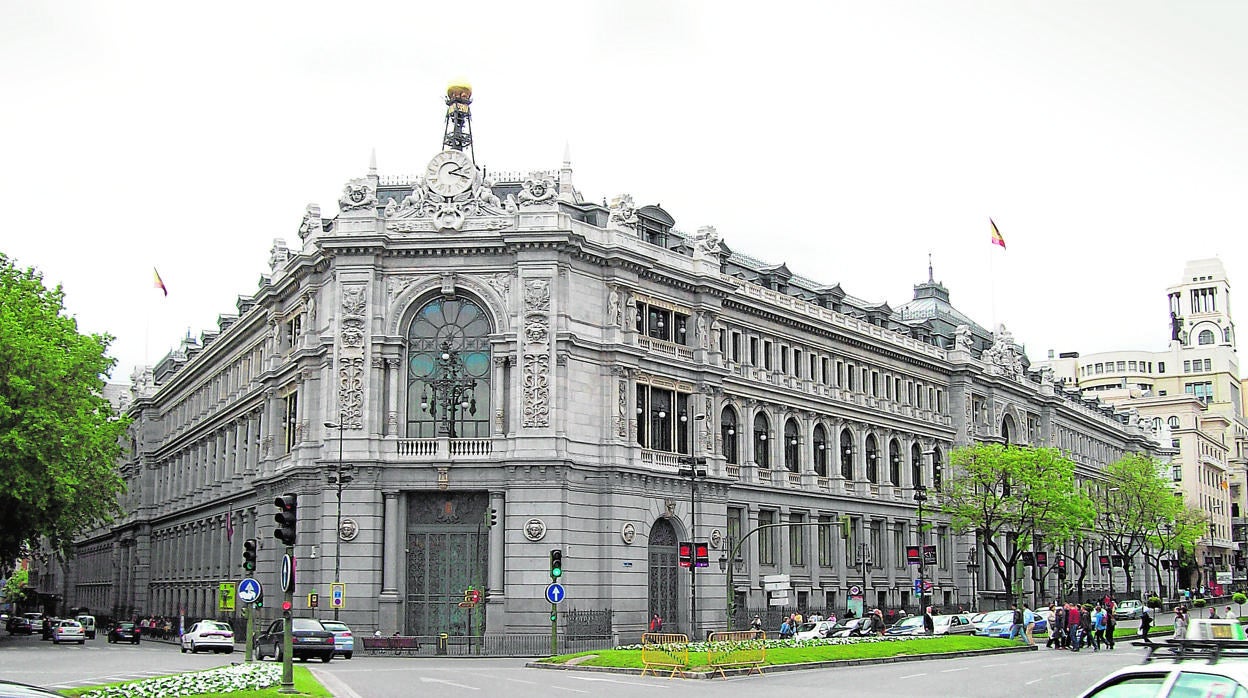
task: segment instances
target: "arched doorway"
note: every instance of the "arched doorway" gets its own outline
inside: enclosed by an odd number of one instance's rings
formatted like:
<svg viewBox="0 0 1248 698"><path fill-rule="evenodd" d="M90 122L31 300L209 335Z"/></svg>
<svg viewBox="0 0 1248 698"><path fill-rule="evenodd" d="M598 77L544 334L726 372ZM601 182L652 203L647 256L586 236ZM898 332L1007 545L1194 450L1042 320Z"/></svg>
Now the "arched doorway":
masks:
<svg viewBox="0 0 1248 698"><path fill-rule="evenodd" d="M656 613L664 620L664 632L678 632L682 626L678 603L681 596L679 585L678 546L677 534L671 522L665 518L660 518L653 524L650 532L648 552L649 590L649 611L646 622Z"/></svg>

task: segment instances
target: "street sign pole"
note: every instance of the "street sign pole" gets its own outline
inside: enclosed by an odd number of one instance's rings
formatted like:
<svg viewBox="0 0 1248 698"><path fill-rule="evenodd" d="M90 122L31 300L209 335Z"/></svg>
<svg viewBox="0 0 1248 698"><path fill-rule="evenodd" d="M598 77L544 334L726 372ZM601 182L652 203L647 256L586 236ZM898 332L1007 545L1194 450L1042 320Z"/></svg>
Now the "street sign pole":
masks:
<svg viewBox="0 0 1248 698"><path fill-rule="evenodd" d="M253 660L253 628L254 602L246 602L245 613L246 632L245 647L245 663L251 663ZM253 572L249 570L246 576L247 579L252 578Z"/></svg>
<svg viewBox="0 0 1248 698"><path fill-rule="evenodd" d="M557 606L555 603L551 603L551 611L550 615L551 623L551 651L553 656L558 654L557 649Z"/></svg>
<svg viewBox="0 0 1248 698"><path fill-rule="evenodd" d="M282 571L284 596L283 605L283 625L282 656L283 664L281 684L278 693L283 694L295 694L299 692L294 688L293 675L293 651L292 626L293 592L295 584L295 569L294 546L286 545Z"/></svg>

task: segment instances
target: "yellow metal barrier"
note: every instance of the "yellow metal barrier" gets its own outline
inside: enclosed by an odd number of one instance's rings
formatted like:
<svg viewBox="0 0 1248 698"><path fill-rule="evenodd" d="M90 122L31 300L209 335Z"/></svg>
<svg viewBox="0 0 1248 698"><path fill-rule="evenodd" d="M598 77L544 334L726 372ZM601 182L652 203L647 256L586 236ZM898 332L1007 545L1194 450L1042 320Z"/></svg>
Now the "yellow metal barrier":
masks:
<svg viewBox="0 0 1248 698"><path fill-rule="evenodd" d="M642 637L642 648L643 676L649 671L652 675L656 675L655 667L672 669L669 678L678 675L684 677L684 669L688 667L688 637L684 634L662 633L644 633Z"/></svg>
<svg viewBox="0 0 1248 698"><path fill-rule="evenodd" d="M747 676L756 671L761 675L763 674L762 666L765 662L765 632L761 630L751 630L747 631L727 631L711 633L708 638L711 647L708 651L708 664L726 679L725 668L748 668ZM727 649L716 650L713 643L731 643Z"/></svg>

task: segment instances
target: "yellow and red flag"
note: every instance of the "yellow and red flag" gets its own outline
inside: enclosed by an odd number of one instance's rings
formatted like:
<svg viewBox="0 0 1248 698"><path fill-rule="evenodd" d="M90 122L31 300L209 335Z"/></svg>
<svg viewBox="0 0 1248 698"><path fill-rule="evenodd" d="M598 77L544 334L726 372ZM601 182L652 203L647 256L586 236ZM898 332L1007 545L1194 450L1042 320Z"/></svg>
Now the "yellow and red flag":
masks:
<svg viewBox="0 0 1248 698"><path fill-rule="evenodd" d="M163 293L166 298L168 295L168 291L161 277L155 267L153 268L154 274L154 287L160 289Z"/></svg>
<svg viewBox="0 0 1248 698"><path fill-rule="evenodd" d="M999 231L994 221L990 217L990 222L992 230L991 240L992 244L998 245L1005 249L1007 248L1003 237Z"/></svg>

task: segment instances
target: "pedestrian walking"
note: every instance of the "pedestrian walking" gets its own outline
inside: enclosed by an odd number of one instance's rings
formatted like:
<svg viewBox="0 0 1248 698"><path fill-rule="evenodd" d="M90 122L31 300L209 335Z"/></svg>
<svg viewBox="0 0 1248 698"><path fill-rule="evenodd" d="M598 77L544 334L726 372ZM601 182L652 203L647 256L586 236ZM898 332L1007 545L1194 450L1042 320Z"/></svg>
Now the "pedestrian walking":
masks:
<svg viewBox="0 0 1248 698"><path fill-rule="evenodd" d="M1152 644L1149 638L1149 633L1153 624L1153 610L1146 606L1142 610L1140 625L1140 634L1142 639L1145 643Z"/></svg>
<svg viewBox="0 0 1248 698"><path fill-rule="evenodd" d="M1016 603L1011 605L1012 611L1011 627L1008 638L1012 640L1024 634L1024 640L1026 640L1024 633L1024 613Z"/></svg>
<svg viewBox="0 0 1248 698"><path fill-rule="evenodd" d="M1079 643L1081 639L1080 630L1081 609L1075 604L1069 604L1066 623L1068 636L1068 646L1071 651L1077 652L1079 649Z"/></svg>
<svg viewBox="0 0 1248 698"><path fill-rule="evenodd" d="M1111 606L1106 609L1106 623L1105 638L1109 649L1113 650L1115 646L1116 620L1114 616L1114 605L1111 600Z"/></svg>
<svg viewBox="0 0 1248 698"><path fill-rule="evenodd" d="M1181 606L1175 608L1174 630L1172 637L1175 639L1186 639L1188 621L1186 608Z"/></svg>
<svg viewBox="0 0 1248 698"><path fill-rule="evenodd" d="M1062 645L1061 639L1064 633L1065 608L1059 608L1054 604L1050 604L1049 611L1046 619L1048 626L1048 639L1046 643L1046 648L1055 648L1060 649Z"/></svg>
<svg viewBox="0 0 1248 698"><path fill-rule="evenodd" d="M1106 643L1105 633L1106 629L1106 614L1103 604L1098 604L1093 613L1091 622L1092 624L1093 638L1092 645L1095 651L1099 651L1101 645Z"/></svg>
<svg viewBox="0 0 1248 698"><path fill-rule="evenodd" d="M1023 608L1024 637L1028 645L1035 646L1034 631L1036 623L1036 615L1025 602Z"/></svg>
<svg viewBox="0 0 1248 698"><path fill-rule="evenodd" d="M663 620L658 613L654 613L650 621L649 627L649 631L653 633L662 633Z"/></svg>
<svg viewBox="0 0 1248 698"><path fill-rule="evenodd" d="M935 630L934 623L934 619L932 613L932 607L928 605L925 609L923 616L924 635L933 635Z"/></svg>

